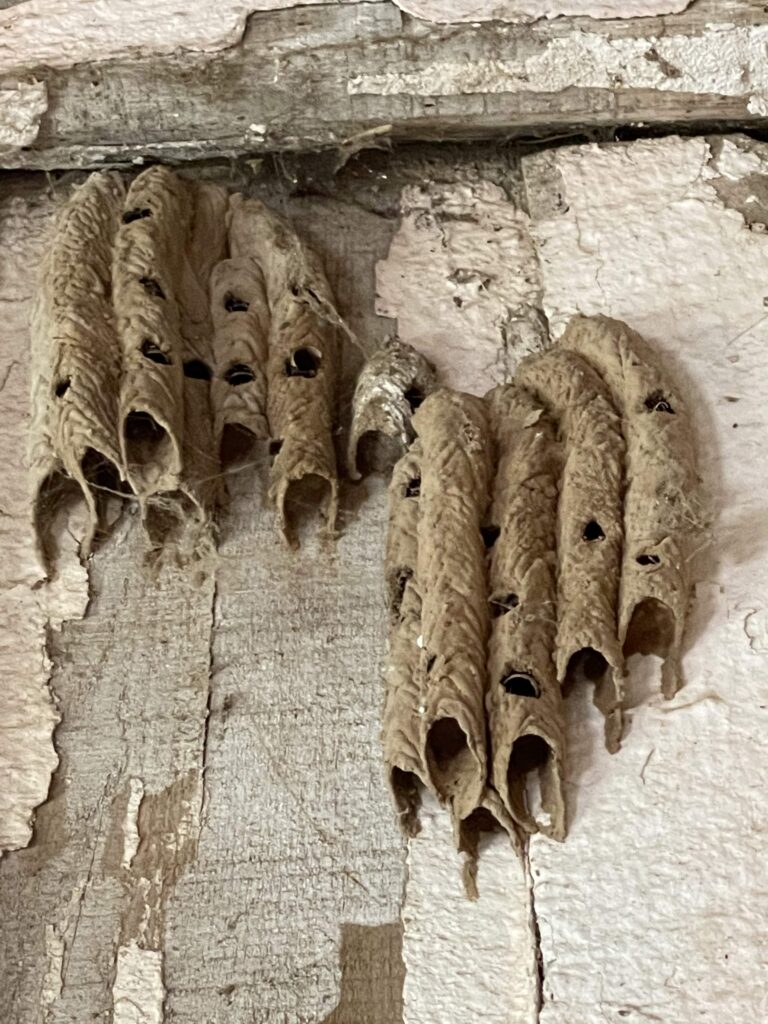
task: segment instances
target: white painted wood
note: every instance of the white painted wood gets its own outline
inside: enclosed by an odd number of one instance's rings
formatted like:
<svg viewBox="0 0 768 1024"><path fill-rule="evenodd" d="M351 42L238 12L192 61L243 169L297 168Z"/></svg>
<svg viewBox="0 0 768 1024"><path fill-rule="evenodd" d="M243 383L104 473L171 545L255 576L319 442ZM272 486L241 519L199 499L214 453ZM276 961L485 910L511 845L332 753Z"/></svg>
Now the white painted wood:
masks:
<svg viewBox="0 0 768 1024"><path fill-rule="evenodd" d="M763 797L768 769L768 662L759 624L766 605L766 472L764 446L767 423L768 358L766 352L768 245L765 194L768 149L744 140L668 139L625 145L560 149L522 162L533 195L533 233L542 268L544 306L556 335L572 313L602 313L623 319L657 345L682 383L697 430L700 470L713 502L712 546L702 554L683 667L688 683L669 704L660 699L657 667L632 658L634 708L622 750L611 758L602 748L599 717L580 694L569 700L571 753L569 764L570 837L563 847L536 840L531 852L545 972L544 1024L597 1024L662 1020L667 1024L764 1019L768 1010L765 957L768 940L768 897L763 879L768 856ZM739 209L739 194L756 219L751 230Z"/></svg>

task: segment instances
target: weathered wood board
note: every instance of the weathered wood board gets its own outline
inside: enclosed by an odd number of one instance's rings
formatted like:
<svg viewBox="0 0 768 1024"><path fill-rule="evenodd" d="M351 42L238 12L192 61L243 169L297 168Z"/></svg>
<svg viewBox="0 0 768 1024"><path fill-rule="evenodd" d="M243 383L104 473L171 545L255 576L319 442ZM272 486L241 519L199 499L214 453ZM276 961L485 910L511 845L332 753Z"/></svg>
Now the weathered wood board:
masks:
<svg viewBox="0 0 768 1024"><path fill-rule="evenodd" d="M190 13L195 49L170 53L162 24L153 24L157 12L126 6L123 50L117 16L103 30L102 43L86 10L82 30L93 43L94 58L78 47L75 29L56 46L56 32L30 23L24 39L13 36L12 9L4 37L9 40L0 92L0 123L8 126L0 166L55 169L158 159L177 161L271 151L336 149L346 153L368 140L478 139L602 132L606 138L616 126L735 124L761 126L768 111L768 72L764 59L768 22L764 5L750 0L698 0L675 13L638 18L541 18L521 23L479 19L450 25L419 19L388 2L333 3L255 11L240 34L211 19L209 40ZM139 43L131 21L143 17L155 28Z"/></svg>

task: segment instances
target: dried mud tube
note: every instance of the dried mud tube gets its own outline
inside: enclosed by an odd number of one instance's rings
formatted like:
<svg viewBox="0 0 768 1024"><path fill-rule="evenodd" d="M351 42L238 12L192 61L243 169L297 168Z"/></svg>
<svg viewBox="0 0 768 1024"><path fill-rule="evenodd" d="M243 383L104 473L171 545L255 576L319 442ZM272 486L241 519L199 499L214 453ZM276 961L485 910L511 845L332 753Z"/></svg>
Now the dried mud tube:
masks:
<svg viewBox="0 0 768 1024"><path fill-rule="evenodd" d="M486 705L492 754L490 780L516 823L529 832L540 830L556 839L564 838L565 828L562 782L564 750L564 725L561 695L552 654L555 648L557 604L556 526L558 489L562 458L554 421L531 395L511 384L496 388L488 397L497 453L495 484L485 535L489 550L488 602L491 614Z"/></svg>
<svg viewBox="0 0 768 1024"><path fill-rule="evenodd" d="M264 278L258 263L251 255L222 261L214 269L210 283L214 363L212 393L215 421L214 429L215 443L224 469L235 458L239 447L237 443L244 433L259 441L268 438L266 368L270 319Z"/></svg>
<svg viewBox="0 0 768 1024"><path fill-rule="evenodd" d="M413 422L422 448L421 492L417 532L418 550L416 574L422 598L418 675L422 693L420 741L421 757L428 785L451 809L455 823L465 818L480 804L486 781L486 728L484 706L486 683L485 654L490 615L486 596L485 549L481 532L489 493L491 462L487 413L482 399L444 389L433 392L417 410Z"/></svg>
<svg viewBox="0 0 768 1024"><path fill-rule="evenodd" d="M80 552L87 557L100 524L101 494L133 492L141 508L143 522L154 551L171 546L187 558L213 549L212 514L222 495L221 461L228 463L244 434L253 439L271 438L275 456L270 485L285 533L290 533L287 499L300 487L318 481L326 488L325 507L330 532L335 528L338 489L334 442L339 317L320 262L281 218L257 201L232 196L221 186L184 180L165 167L154 166L135 177L126 191L119 173L92 174L63 207L43 263L43 276L33 317L34 387L30 460L35 495L34 514L40 557L49 571L55 560L54 524L60 509L82 494L89 514Z"/></svg>
<svg viewBox="0 0 768 1024"><path fill-rule="evenodd" d="M538 831L562 841L566 831L563 779L566 741L562 689L584 679L595 682L595 703L605 716L605 744L614 752L621 740L625 658L638 651L663 657L663 693L670 697L680 685L680 655L694 550L703 525L691 430L684 404L650 347L623 323L599 317L572 320L558 346L520 363L514 384L498 386L482 400L441 389L428 397L412 419L417 439L395 467L390 492L386 578L390 612L390 664L384 712L383 744L396 806L407 833L417 831L421 784L431 789L451 809L459 848L468 854L464 883L473 894L479 835L499 824L513 836Z"/></svg>
<svg viewBox="0 0 768 1024"><path fill-rule="evenodd" d="M289 224L259 201L236 195L231 198L230 250L235 259L252 254L262 269L271 320L268 339L267 380L267 416L273 460L269 492L277 508L281 528L290 544L297 544L294 512L303 505L324 505L327 534L335 535L338 506L338 481L334 441L336 390L340 352L338 327L341 322L326 278L318 257L302 243Z"/></svg>
<svg viewBox="0 0 768 1024"><path fill-rule="evenodd" d="M359 461L373 468L386 468L402 454L414 437L412 415L436 385L435 371L429 362L411 346L393 339L370 357L359 375L353 398L353 415L348 450L348 472L351 479L360 479Z"/></svg>
<svg viewBox="0 0 768 1024"><path fill-rule="evenodd" d="M53 574L56 554L53 526L58 510L80 495L86 502L87 523L81 543L81 557L87 558L100 524L101 496L119 485L122 464L117 412L121 359L111 299L112 250L123 208L124 186L118 173L93 175L73 193L57 217L52 241L43 259L42 275L32 318L32 410L29 457L33 490L33 511L38 553L46 573Z"/></svg>
<svg viewBox="0 0 768 1024"><path fill-rule="evenodd" d="M122 370L119 409L119 426L123 463L130 486L141 499L160 492L172 492L178 489L183 463L184 414L182 352L179 303L182 251L189 225L190 211L189 197L183 182L168 169L157 165L137 176L128 190L124 214L116 237L113 268L113 300L122 355Z"/></svg>
<svg viewBox="0 0 768 1024"><path fill-rule="evenodd" d="M385 569L390 623L386 697L383 711L382 740L390 787L401 824L406 834L413 835L418 831L419 783L426 784L427 777L422 758L420 709L422 698L421 678L419 673L422 599L417 577L418 547L417 536L421 487L421 444L416 440L394 468L389 490L389 522L385 562Z"/></svg>
<svg viewBox="0 0 768 1024"><path fill-rule="evenodd" d="M616 619L623 538L622 494L623 490L624 444L620 419L605 383L584 359L572 352L556 349L520 362L515 382L528 389L557 423L565 446L559 497L557 523L558 597L556 664L560 685L585 678L595 683L594 701L605 717L605 738L608 749L615 752L621 740L624 666Z"/></svg>
<svg viewBox="0 0 768 1024"><path fill-rule="evenodd" d="M691 561L703 528L703 516L690 422L684 401L648 343L624 323L603 317L574 317L559 343L587 360L603 377L621 414L626 442L626 490L624 504L624 545L618 615L619 638L625 657L634 653L655 654L663 659L662 686L664 695L671 698L681 685L681 648L691 584Z"/></svg>

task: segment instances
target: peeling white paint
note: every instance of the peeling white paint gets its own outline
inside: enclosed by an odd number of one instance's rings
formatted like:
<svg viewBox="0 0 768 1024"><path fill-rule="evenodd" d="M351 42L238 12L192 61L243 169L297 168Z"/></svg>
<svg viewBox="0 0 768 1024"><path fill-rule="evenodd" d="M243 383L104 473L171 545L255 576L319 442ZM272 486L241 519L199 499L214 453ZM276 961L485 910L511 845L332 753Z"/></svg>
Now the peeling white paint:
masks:
<svg viewBox="0 0 768 1024"><path fill-rule="evenodd" d="M558 92L571 87L606 89L617 91L644 89L737 97L756 103L763 103L768 95L768 25L744 27L721 25L709 28L700 35L650 35L646 38L612 38L603 34L575 31L549 41L541 52L523 59L503 58L480 61L437 61L416 71L352 75L347 86L350 94L442 96L455 95L539 92Z"/></svg>
<svg viewBox="0 0 768 1024"><path fill-rule="evenodd" d="M404 11L416 17L440 23L473 22L489 21L516 22L545 18L551 19L563 16L579 16L603 19L623 19L677 13L686 9L692 0L552 0L548 3L538 0L397 0L398 6Z"/></svg>
<svg viewBox="0 0 768 1024"><path fill-rule="evenodd" d="M0 75L44 66L64 69L79 63L130 57L144 57L184 51L217 51L237 44L243 36L248 16L254 12L276 10L315 3L323 0L219 0L213 12L209 0L192 0L183 4L170 0L112 0L96 3L91 0L29 0L0 12Z"/></svg>
<svg viewBox="0 0 768 1024"><path fill-rule="evenodd" d="M536 309L539 297L536 260L529 239L526 215L516 209L499 186L483 183L416 186L403 189L401 223L386 260L377 265L377 313L397 319L399 337L422 352L436 367L440 382L480 395L508 376L517 359L540 347Z"/></svg>
<svg viewBox="0 0 768 1024"><path fill-rule="evenodd" d="M477 879L479 896L474 902L466 897L462 882L463 857L456 852L450 817L429 794L425 792L420 834L408 843L408 875L403 913L403 955L406 966L404 993L404 1024L457 1024L474 1021L490 1024L535 1024L537 975L535 949L529 918L529 901L524 866L504 833L494 833L483 841Z"/></svg>
<svg viewBox="0 0 768 1024"><path fill-rule="evenodd" d="M31 145L35 140L39 132L40 120L47 108L47 88L44 82L25 83L21 82L14 87L0 88L0 148L18 148Z"/></svg>
<svg viewBox="0 0 768 1024"><path fill-rule="evenodd" d="M112 1024L163 1024L164 1017L163 1004L165 993L162 976L163 957L161 952L140 948L134 941L118 949L115 980L113 986L113 1011Z"/></svg>
<svg viewBox="0 0 768 1024"><path fill-rule="evenodd" d="M719 153L713 154L709 162L711 168L724 177L735 182L751 173L764 174L768 173L768 149L764 152L738 145L732 140L727 138L722 140Z"/></svg>
<svg viewBox="0 0 768 1024"><path fill-rule="evenodd" d="M140 838L138 827L138 814L144 794L144 785L142 779L132 776L129 780L129 791L125 817L123 823L123 852L121 862L124 869L130 869L139 846Z"/></svg>
<svg viewBox="0 0 768 1024"><path fill-rule="evenodd" d="M701 562L684 663L687 685L671 703L660 699L657 667L633 657L630 685L637 702L621 752L611 758L602 747L600 718L583 692L568 700L570 754L567 781L572 818L565 846L534 839L531 853L545 970L545 1001L540 1024L598 1024L662 1020L665 1024L768 1019L764 952L768 943L768 893L763 882L768 853L763 796L768 782L768 658L761 612L767 605L765 512L768 490L764 445L768 423L768 357L766 353L768 236L749 229L740 213L725 206L712 185L725 167L731 181L740 163L751 174L768 154L758 143L727 143L716 161L705 139L668 139L623 145L565 148L523 160L532 202L532 226L541 260L545 308L557 335L573 313L602 313L625 320L662 350L687 395L699 438L699 465L718 514L713 529L716 547ZM564 201L557 207L536 182L555 180Z"/></svg>

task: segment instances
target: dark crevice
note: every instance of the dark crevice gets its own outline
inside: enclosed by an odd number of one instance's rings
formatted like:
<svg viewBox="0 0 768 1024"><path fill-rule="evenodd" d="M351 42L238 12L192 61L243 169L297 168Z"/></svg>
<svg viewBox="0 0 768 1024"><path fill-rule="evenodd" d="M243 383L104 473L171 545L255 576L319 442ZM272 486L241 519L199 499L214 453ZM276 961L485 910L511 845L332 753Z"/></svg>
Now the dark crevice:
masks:
<svg viewBox="0 0 768 1024"><path fill-rule="evenodd" d="M136 208L123 214L122 220L123 224L129 224L137 220L147 218L151 216L151 210L147 208Z"/></svg>
<svg viewBox="0 0 768 1024"><path fill-rule="evenodd" d="M251 367L246 364L240 363L236 363L229 367L224 375L224 379L230 386L235 387L255 381L255 374Z"/></svg>
<svg viewBox="0 0 768 1024"><path fill-rule="evenodd" d="M286 361L284 369L284 374L289 377L302 377L310 379L316 377L321 365L321 354L318 350L311 347L303 347L295 350Z"/></svg>
<svg viewBox="0 0 768 1024"><path fill-rule="evenodd" d="M511 592L506 594L496 595L490 598L491 618L497 618L505 614L519 605L519 599L517 594Z"/></svg>
<svg viewBox="0 0 768 1024"><path fill-rule="evenodd" d="M404 397L408 404L412 413L423 403L425 396L422 389L414 385L412 385L409 389L404 392Z"/></svg>
<svg viewBox="0 0 768 1024"><path fill-rule="evenodd" d="M527 673L512 671L508 671L499 682L507 694L516 696L537 698L540 697L540 689L534 678Z"/></svg>
<svg viewBox="0 0 768 1024"><path fill-rule="evenodd" d="M666 657L674 641L675 627L675 619L670 607L655 598L646 598L637 603L633 611L625 639L623 652L626 658L637 653L644 655L652 654L662 658Z"/></svg>
<svg viewBox="0 0 768 1024"><path fill-rule="evenodd" d="M540 1021L544 1000L545 971L543 959L541 933L536 907L535 889L530 858L530 839L526 838L523 843L522 855L529 899L529 918L532 934L533 953L535 958L536 980L536 1005L535 1009L536 1021Z"/></svg>
<svg viewBox="0 0 768 1024"><path fill-rule="evenodd" d="M396 576L395 583L392 592L390 607L393 615L399 615L406 587L408 583L413 577L413 569L406 567L399 570Z"/></svg>
<svg viewBox="0 0 768 1024"><path fill-rule="evenodd" d="M192 359L184 362L183 367L184 373L186 377L193 379L205 381L210 381L212 376L211 368L201 360Z"/></svg>
<svg viewBox="0 0 768 1024"><path fill-rule="evenodd" d="M467 736L455 718L440 718L432 724L427 735L426 750L426 758L431 778L439 794L444 798L450 797L458 780L469 777L473 769L474 757L469 747Z"/></svg>
<svg viewBox="0 0 768 1024"><path fill-rule="evenodd" d="M585 648L571 655L566 674L566 683L591 682L596 683L602 680L608 668L607 660L601 653L591 648Z"/></svg>
<svg viewBox="0 0 768 1024"><path fill-rule="evenodd" d="M126 460L128 467L142 467L154 462L162 462L164 453L170 445L170 440L166 430L147 412L139 411L131 411L124 422L124 429Z"/></svg>
<svg viewBox="0 0 768 1024"><path fill-rule="evenodd" d="M420 497L421 478L415 477L407 482L405 489L404 496L409 498L414 497Z"/></svg>
<svg viewBox="0 0 768 1024"><path fill-rule="evenodd" d="M584 540L588 542L594 542L604 539L605 535L603 530L599 523L594 520L590 520L585 526L582 535Z"/></svg>
<svg viewBox="0 0 768 1024"><path fill-rule="evenodd" d="M498 539L501 531L499 525L490 525L488 526L481 527L481 534L485 548L489 549L493 547Z"/></svg>
<svg viewBox="0 0 768 1024"><path fill-rule="evenodd" d="M220 462L222 469L228 468L248 462L253 458L256 444L256 438L252 431L238 423L229 423L224 426L221 436L219 451Z"/></svg>
<svg viewBox="0 0 768 1024"><path fill-rule="evenodd" d="M147 276L139 278L139 282L143 287L147 293L147 294L157 298L164 299L166 298L165 292L159 282L154 278Z"/></svg>
<svg viewBox="0 0 768 1024"><path fill-rule="evenodd" d="M245 312L249 310L249 302L231 293L227 293L224 300L224 307L227 312Z"/></svg>
<svg viewBox="0 0 768 1024"><path fill-rule="evenodd" d="M674 410L661 391L655 391L647 396L644 403L646 408L650 411L674 414Z"/></svg>
<svg viewBox="0 0 768 1024"><path fill-rule="evenodd" d="M168 356L152 338L145 338L141 347L141 354L150 361L159 365L164 365L168 366L172 365L172 361Z"/></svg>
<svg viewBox="0 0 768 1024"><path fill-rule="evenodd" d="M61 380L56 384L55 391L55 396L59 398L63 397L67 392L71 385L71 378L68 378Z"/></svg>
<svg viewBox="0 0 768 1024"><path fill-rule="evenodd" d="M657 566L661 564L661 560L658 555L650 554L642 554L636 557L636 562L642 566L648 566L652 565Z"/></svg>

